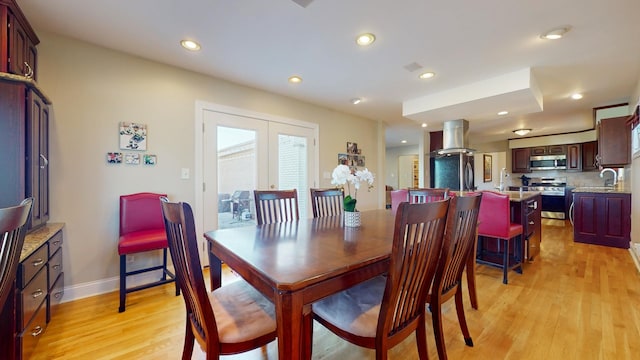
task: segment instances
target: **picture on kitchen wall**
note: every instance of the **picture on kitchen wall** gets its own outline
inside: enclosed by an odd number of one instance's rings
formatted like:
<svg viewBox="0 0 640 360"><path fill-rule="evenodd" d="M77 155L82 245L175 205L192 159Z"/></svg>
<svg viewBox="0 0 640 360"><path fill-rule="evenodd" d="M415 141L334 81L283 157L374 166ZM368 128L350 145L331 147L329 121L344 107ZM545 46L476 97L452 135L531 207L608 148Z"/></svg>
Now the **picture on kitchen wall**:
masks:
<svg viewBox="0 0 640 360"><path fill-rule="evenodd" d="M357 143L351 142L347 142L347 153L350 154L358 154L358 148Z"/></svg>
<svg viewBox="0 0 640 360"><path fill-rule="evenodd" d="M155 155L151 155L145 154L144 157L144 164L147 165L155 165L157 162L157 156Z"/></svg>
<svg viewBox="0 0 640 360"><path fill-rule="evenodd" d="M108 152L107 155L107 162L110 163L117 164L122 163L122 153L116 152Z"/></svg>
<svg viewBox="0 0 640 360"><path fill-rule="evenodd" d="M125 159L125 164L136 165L140 164L140 154L136 153L126 153L124 157Z"/></svg>
<svg viewBox="0 0 640 360"><path fill-rule="evenodd" d="M120 141L120 149L127 150L147 150L147 129L146 124L133 123L125 122L121 122L119 131Z"/></svg>
<svg viewBox="0 0 640 360"><path fill-rule="evenodd" d="M338 164L341 165L349 165L349 155L347 154L339 153L338 156Z"/></svg>
<svg viewBox="0 0 640 360"><path fill-rule="evenodd" d="M492 180L492 156L490 155L485 155L487 154L483 155L483 181L486 182L491 182Z"/></svg>

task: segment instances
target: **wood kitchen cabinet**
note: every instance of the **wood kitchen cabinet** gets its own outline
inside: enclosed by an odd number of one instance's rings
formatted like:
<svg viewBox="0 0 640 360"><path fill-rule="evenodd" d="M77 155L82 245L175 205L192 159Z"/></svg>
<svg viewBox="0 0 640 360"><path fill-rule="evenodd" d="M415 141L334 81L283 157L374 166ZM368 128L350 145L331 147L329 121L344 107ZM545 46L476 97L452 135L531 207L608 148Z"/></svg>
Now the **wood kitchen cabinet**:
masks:
<svg viewBox="0 0 640 360"><path fill-rule="evenodd" d="M43 225L49 220L49 188L48 147L49 101L34 87L32 82L24 82L0 79L0 151L3 155L0 159L0 166L3 170L3 174L0 178L0 207L14 206L27 197L34 197L30 228L35 228Z"/></svg>
<svg viewBox="0 0 640 360"><path fill-rule="evenodd" d="M540 146L531 148L530 153L530 155L534 156L547 155L563 155L567 152L564 145L550 145L548 146Z"/></svg>
<svg viewBox="0 0 640 360"><path fill-rule="evenodd" d="M518 148L516 149L512 149L512 173L531 173L530 166L530 148Z"/></svg>
<svg viewBox="0 0 640 360"><path fill-rule="evenodd" d="M574 241L577 242L609 246L621 248L629 248L630 239L631 217L631 193L609 192L574 192L573 198L574 228Z"/></svg>
<svg viewBox="0 0 640 360"><path fill-rule="evenodd" d="M567 166L566 171L582 171L583 162L582 159L582 144L571 144L567 146Z"/></svg>
<svg viewBox="0 0 640 360"><path fill-rule="evenodd" d="M597 124L598 142L598 161L600 166L605 167L622 167L630 163L630 128L627 124L628 115L618 117L603 119Z"/></svg>
<svg viewBox="0 0 640 360"><path fill-rule="evenodd" d="M37 79L37 46L39 40L31 26L14 0L0 0L0 72L4 72L18 75L22 75L30 78Z"/></svg>
<svg viewBox="0 0 640 360"><path fill-rule="evenodd" d="M581 144L582 150L582 172L590 171L594 171L598 170L597 156L598 148L598 141L592 141Z"/></svg>

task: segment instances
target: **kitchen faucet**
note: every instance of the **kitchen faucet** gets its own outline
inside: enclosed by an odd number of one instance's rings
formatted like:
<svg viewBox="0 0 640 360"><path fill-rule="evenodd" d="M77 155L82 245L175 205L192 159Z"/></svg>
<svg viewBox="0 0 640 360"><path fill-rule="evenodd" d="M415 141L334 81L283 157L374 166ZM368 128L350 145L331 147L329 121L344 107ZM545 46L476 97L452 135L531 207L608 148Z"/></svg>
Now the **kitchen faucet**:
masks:
<svg viewBox="0 0 640 360"><path fill-rule="evenodd" d="M609 172L613 173L613 182L611 186L616 186L617 182L617 173L614 169L608 168L604 168L600 173L600 177L603 178L605 172ZM607 180L605 180L605 184L603 185L607 186Z"/></svg>

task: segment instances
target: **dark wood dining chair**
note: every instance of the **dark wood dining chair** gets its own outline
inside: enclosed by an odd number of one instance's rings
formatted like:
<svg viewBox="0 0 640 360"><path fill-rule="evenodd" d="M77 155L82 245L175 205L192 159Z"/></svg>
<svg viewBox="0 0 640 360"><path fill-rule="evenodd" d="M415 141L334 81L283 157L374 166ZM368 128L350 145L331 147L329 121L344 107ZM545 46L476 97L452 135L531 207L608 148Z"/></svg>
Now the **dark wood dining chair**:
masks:
<svg viewBox="0 0 640 360"><path fill-rule="evenodd" d="M432 313L432 320L435 338L439 359L447 359L443 328L441 308L443 303L455 296L455 301L457 316L467 346L474 346L466 321L464 310L462 292L462 276L469 257L475 247L478 216L481 202L481 193L469 196L451 197L441 255L436 268L435 277L427 299Z"/></svg>
<svg viewBox="0 0 640 360"><path fill-rule="evenodd" d="M254 193L256 212L256 219L258 225L281 222L298 221L299 216L297 192L296 188L291 190L269 190L265 191L255 190Z"/></svg>
<svg viewBox="0 0 640 360"><path fill-rule="evenodd" d="M5 304L10 294L12 294L13 285L16 279L18 266L23 245L27 229L27 225L32 208L33 198L28 198L22 201L20 205L6 208L0 209L0 313L4 308Z"/></svg>
<svg viewBox="0 0 640 360"><path fill-rule="evenodd" d="M253 287L241 279L220 287L211 292L207 292L203 276L194 219L191 207L186 203L171 203L163 199L162 207L169 249L172 257L178 282L181 288L186 309L186 328L182 359L191 360L195 339L206 354L206 359L219 359L219 356L244 352L263 346L276 339L276 325L274 305Z"/></svg>
<svg viewBox="0 0 640 360"><path fill-rule="evenodd" d="M421 203L428 202L437 201L449 198L449 188L409 188L408 191L409 203Z"/></svg>
<svg viewBox="0 0 640 360"><path fill-rule="evenodd" d="M396 214L392 249L388 273L374 278L318 301L312 305L312 315L318 322L343 339L357 345L376 350L376 359L386 359L388 350L415 332L418 351L420 359L428 359L425 318L425 300L434 275L441 249L449 202L447 199L439 202L417 204L401 203ZM306 326L313 327L306 322Z"/></svg>
<svg viewBox="0 0 640 360"><path fill-rule="evenodd" d="M318 189L310 188L312 210L314 218L339 215L343 212L344 200L344 194L342 190L334 188L328 189Z"/></svg>

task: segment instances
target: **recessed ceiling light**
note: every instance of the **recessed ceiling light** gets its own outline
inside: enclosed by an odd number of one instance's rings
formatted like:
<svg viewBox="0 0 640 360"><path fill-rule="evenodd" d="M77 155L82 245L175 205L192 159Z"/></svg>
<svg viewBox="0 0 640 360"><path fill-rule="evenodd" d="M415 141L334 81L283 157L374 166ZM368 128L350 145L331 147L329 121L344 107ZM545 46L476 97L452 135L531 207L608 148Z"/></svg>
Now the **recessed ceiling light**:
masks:
<svg viewBox="0 0 640 360"><path fill-rule="evenodd" d="M506 111L501 111L497 113L499 116L503 116L508 114L510 112Z"/></svg>
<svg viewBox="0 0 640 360"><path fill-rule="evenodd" d="M419 75L420 80L421 79L429 79L434 77L435 75L435 73L433 72L425 72Z"/></svg>
<svg viewBox="0 0 640 360"><path fill-rule="evenodd" d="M200 50L201 47L200 44L192 40L182 40L180 43L182 47L188 50L192 51L196 51Z"/></svg>
<svg viewBox="0 0 640 360"><path fill-rule="evenodd" d="M362 100L359 98L354 98L350 100L353 105L357 105L357 104L361 103Z"/></svg>
<svg viewBox="0 0 640 360"><path fill-rule="evenodd" d="M578 100L583 98L583 95L579 93L575 93L571 95L571 98L575 100Z"/></svg>
<svg viewBox="0 0 640 360"><path fill-rule="evenodd" d="M427 124L426 123L422 123L421 127L426 128L427 126Z"/></svg>
<svg viewBox="0 0 640 360"><path fill-rule="evenodd" d="M357 44L361 46L366 46L372 44L375 40L376 39L375 35L374 35L370 33L365 33L357 36L356 41Z"/></svg>
<svg viewBox="0 0 640 360"><path fill-rule="evenodd" d="M522 136L526 135L532 130L530 129L519 129L512 131L516 134Z"/></svg>
<svg viewBox="0 0 640 360"><path fill-rule="evenodd" d="M402 142L403 144L407 143L407 140L401 140L401 144Z"/></svg>
<svg viewBox="0 0 640 360"><path fill-rule="evenodd" d="M539 36L543 39L554 40L562 38L570 29L570 27L566 26L565 27L561 27L555 28L546 32Z"/></svg>
<svg viewBox="0 0 640 360"><path fill-rule="evenodd" d="M288 81L291 83L300 83L302 82L302 78L299 76L296 75L289 77Z"/></svg>

